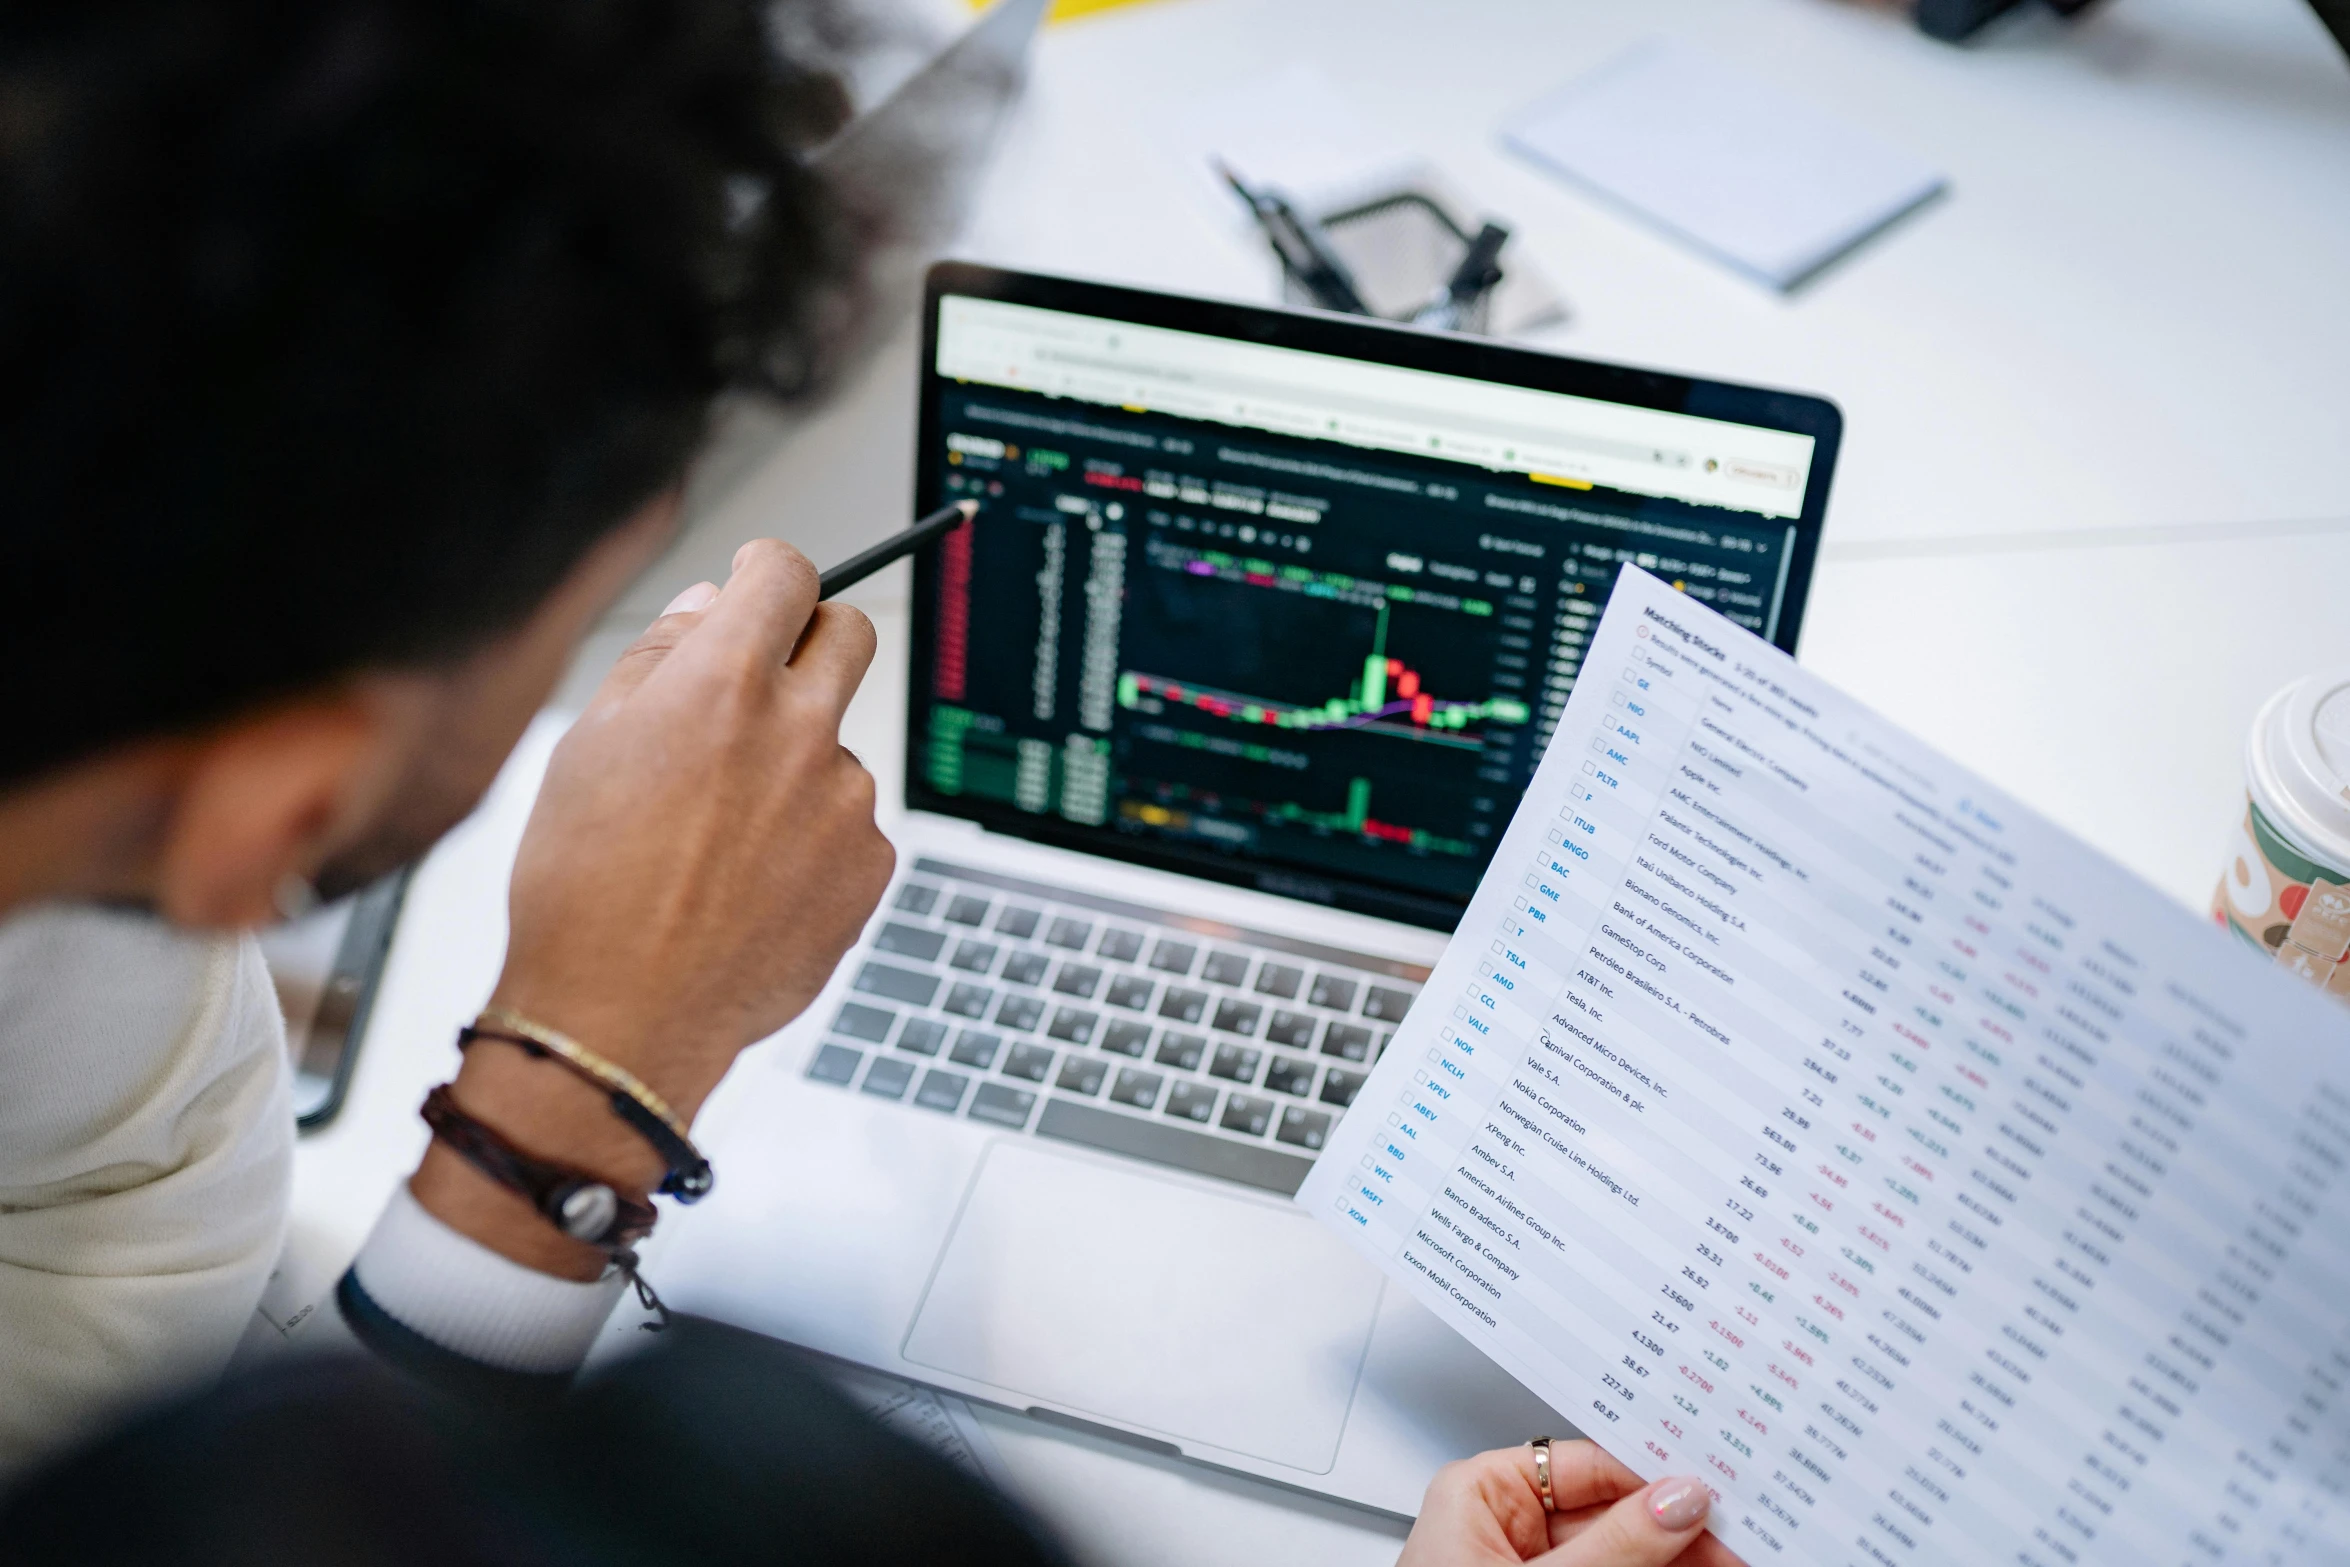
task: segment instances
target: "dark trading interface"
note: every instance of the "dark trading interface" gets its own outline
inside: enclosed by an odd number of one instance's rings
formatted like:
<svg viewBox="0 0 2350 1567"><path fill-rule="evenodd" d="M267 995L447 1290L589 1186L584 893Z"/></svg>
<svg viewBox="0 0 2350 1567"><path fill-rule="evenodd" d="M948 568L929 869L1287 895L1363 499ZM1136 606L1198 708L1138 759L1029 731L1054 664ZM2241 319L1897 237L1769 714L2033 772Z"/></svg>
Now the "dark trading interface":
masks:
<svg viewBox="0 0 2350 1567"><path fill-rule="evenodd" d="M1757 515L1533 481L1528 477L995 388L942 387L943 487L926 505L973 495L987 503L976 525L951 536L939 558L928 710L915 716L923 778L933 790L1183 850L1465 902L1546 745L1620 563L1635 562L1766 638L1776 630L1795 528Z"/></svg>

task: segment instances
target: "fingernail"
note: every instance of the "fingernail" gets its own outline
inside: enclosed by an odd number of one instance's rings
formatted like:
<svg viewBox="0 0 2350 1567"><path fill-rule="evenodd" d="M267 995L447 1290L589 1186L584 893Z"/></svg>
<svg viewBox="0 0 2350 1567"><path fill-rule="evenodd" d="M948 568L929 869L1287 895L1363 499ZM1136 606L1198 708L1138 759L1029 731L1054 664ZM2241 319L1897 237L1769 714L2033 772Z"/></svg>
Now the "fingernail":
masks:
<svg viewBox="0 0 2350 1567"><path fill-rule="evenodd" d="M1651 1495L1649 1506L1652 1516L1661 1527L1676 1532L1688 1529L1702 1522L1710 1509L1710 1492L1704 1482L1689 1477L1660 1481Z"/></svg>
<svg viewBox="0 0 2350 1567"><path fill-rule="evenodd" d="M700 610L706 607L718 596L718 588L713 584L705 581L690 586L675 597L662 612L663 616Z"/></svg>

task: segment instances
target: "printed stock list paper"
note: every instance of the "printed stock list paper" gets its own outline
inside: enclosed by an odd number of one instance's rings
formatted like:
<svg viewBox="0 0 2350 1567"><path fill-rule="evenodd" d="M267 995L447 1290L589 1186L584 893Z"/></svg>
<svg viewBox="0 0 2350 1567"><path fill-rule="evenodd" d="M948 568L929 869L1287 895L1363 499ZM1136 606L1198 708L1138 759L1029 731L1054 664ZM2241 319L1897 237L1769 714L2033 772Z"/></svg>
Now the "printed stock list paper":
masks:
<svg viewBox="0 0 2350 1567"><path fill-rule="evenodd" d="M1749 1563L2143 1563L2349 1559L2350 1017L1691 599L1626 566L1550 750L1446 956L1299 1196L1460 1331L1644 1476L1699 1473L1718 1491L1714 1528Z"/></svg>

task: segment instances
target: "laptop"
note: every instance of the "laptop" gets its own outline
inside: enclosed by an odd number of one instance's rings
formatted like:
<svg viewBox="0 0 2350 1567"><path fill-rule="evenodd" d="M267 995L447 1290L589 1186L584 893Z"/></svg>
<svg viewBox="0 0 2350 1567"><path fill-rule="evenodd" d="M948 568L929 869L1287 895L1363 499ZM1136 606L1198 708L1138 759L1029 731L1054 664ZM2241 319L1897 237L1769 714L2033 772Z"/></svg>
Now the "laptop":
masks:
<svg viewBox="0 0 2350 1567"><path fill-rule="evenodd" d="M721 1178L713 1197L665 1236L654 1272L671 1303L983 1401L1402 1516L1442 1462L1567 1424L1297 1210L1290 1199L1420 992L1546 744L1620 565L1633 561L1789 650L1800 630L1841 423L1824 400L1595 363L1348 317L1264 309L948 263L927 276L917 505L978 498L983 510L917 566L898 875L858 946L806 1016L744 1057L701 1123Z"/></svg>

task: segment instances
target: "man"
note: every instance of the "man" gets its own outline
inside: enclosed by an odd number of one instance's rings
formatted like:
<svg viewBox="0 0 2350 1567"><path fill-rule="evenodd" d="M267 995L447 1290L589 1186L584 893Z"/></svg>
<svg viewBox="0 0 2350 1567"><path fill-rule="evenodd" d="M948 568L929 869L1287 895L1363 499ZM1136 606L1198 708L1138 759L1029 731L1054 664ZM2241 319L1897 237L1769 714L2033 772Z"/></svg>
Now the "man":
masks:
<svg viewBox="0 0 2350 1567"><path fill-rule="evenodd" d="M310 893L343 893L416 855L473 805L591 623L673 534L680 476L717 391L811 360L812 322L850 266L825 192L791 150L838 125L840 92L774 58L750 4L624 0L551 7L511 0L70 2L11 7L0 21L0 527L9 721L0 744L0 1125L0 1466L18 1462L167 1385L216 1372L252 1310L281 1241L291 1138L280 1023L247 932ZM687 1119L736 1054L807 1003L876 901L892 866L865 773L837 744L838 717L872 655L872 629L853 609L817 605L809 563L772 541L746 546L726 587L691 590L624 659L555 761L513 884L513 937L497 1000L634 1070ZM372 1303L377 1324L515 1375L567 1372L622 1286L607 1260L437 1144L363 1253L345 1297ZM456 1102L520 1149L644 1195L662 1174L654 1149L583 1082L508 1045L479 1045L456 1080Z"/></svg>

